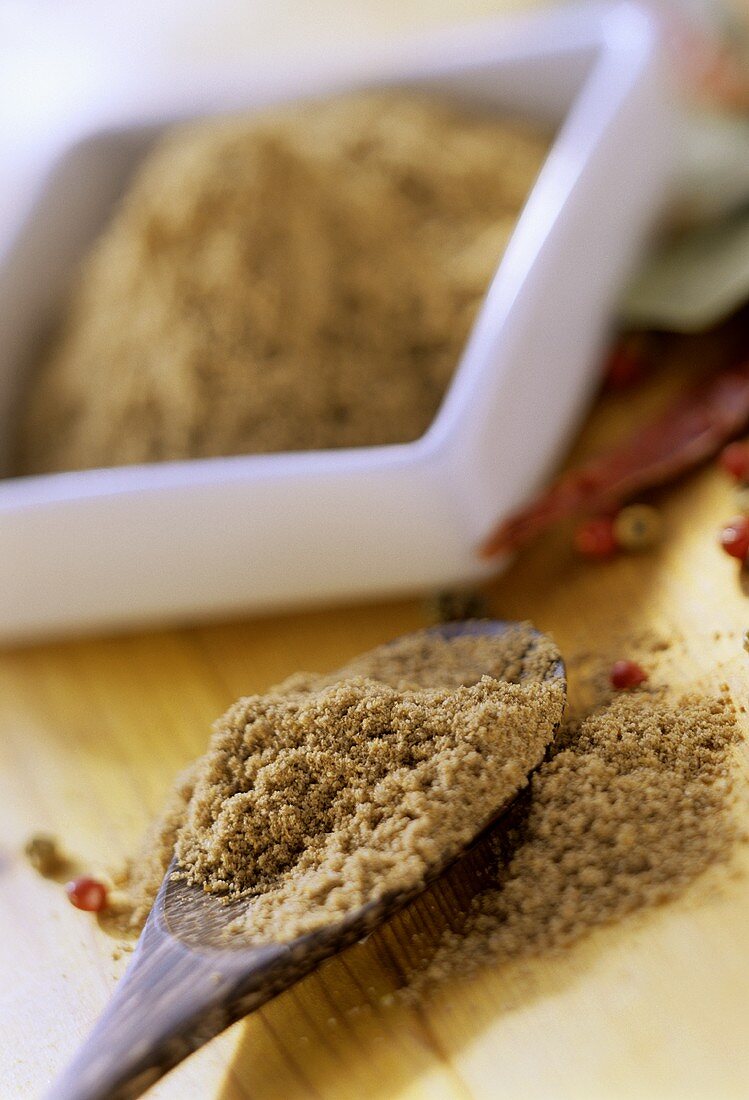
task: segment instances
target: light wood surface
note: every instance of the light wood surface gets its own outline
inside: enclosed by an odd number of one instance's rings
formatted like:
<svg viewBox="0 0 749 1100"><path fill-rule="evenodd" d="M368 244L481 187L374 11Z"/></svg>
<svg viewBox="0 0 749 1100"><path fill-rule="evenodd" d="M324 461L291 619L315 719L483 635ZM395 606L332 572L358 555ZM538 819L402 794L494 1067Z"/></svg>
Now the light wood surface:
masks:
<svg viewBox="0 0 749 1100"><path fill-rule="evenodd" d="M227 943L227 930L245 915L242 904L230 905L166 874L125 975L119 981L103 1015L53 1087L56 1100L132 1100L198 1048L314 971L323 961L362 941L423 892L423 883L437 882L449 863L444 856L426 866L421 881L391 889L308 934L283 941L271 936L266 942ZM555 681L565 693L565 668L558 654L546 660L540 669L536 639L527 639L519 673L520 679ZM480 635L495 639L506 632L508 625L490 620L448 622L433 628L445 638ZM483 824L500 817L512 800L483 804ZM544 741L554 738L559 722Z"/></svg>
<svg viewBox="0 0 749 1100"><path fill-rule="evenodd" d="M389 1001L400 980L399 960L416 955L470 898L477 861L457 871L366 943L355 946L189 1059L152 1091L158 1100L292 1100L296 1097L350 1098L627 1097L746 1097L749 1093L749 1045L746 1041L749 983L749 856L742 846L732 867L708 875L678 902L595 933L566 955L488 971L469 982L440 989L419 1012ZM44 645L0 654L0 1097L36 1097L74 1051L106 1002L128 958L113 959L114 942L91 916L72 909L58 883L44 880L26 865L19 852L30 833L51 830L88 869L108 868L133 851L176 771L203 749L211 721L238 695L263 689L298 668L329 669L369 647L430 621L423 602L414 600L122 637ZM715 547L715 528L732 511L731 488L713 467L662 496L668 539L656 552L595 566L575 559L562 532L527 553L488 590L495 617L528 618L553 633L569 662L572 697L581 699L592 672L648 631L672 641L652 675L677 685L728 683L738 706L748 705L749 660L740 643L749 618L736 567ZM638 406L610 400L593 415L578 452L613 437ZM737 753L737 769L747 775L745 746Z"/></svg>
<svg viewBox="0 0 749 1100"><path fill-rule="evenodd" d="M749 855L740 849L734 867L706 877L680 902L595 933L564 956L491 970L463 985L440 989L419 1012L389 1002L400 981L400 960L418 955L470 898L477 862L463 866L378 934L356 946L191 1057L150 1093L154 1100L352 1100L455 1100L580 1098L736 1098L749 1096ZM93 917L72 909L59 884L40 878L20 856L25 839L39 831L54 832L86 869L104 871L132 853L177 770L205 747L211 721L240 694L261 690L299 668L327 670L372 646L430 621L421 601L413 600L130 636L51 644L0 654L0 1100L39 1096L87 1034L128 961ZM597 567L574 560L563 533L528 552L489 589L491 612L501 618L530 618L554 634L570 665L572 698L584 696L590 670L648 631L675 639L656 674L675 683L729 684L737 704L747 706L749 661L740 644L749 614L734 564L714 547L715 526L731 513L730 488L710 469L664 497L668 539L658 552ZM308 48L310 42L365 39L526 5L522 0L423 0L407 6L368 1L347 8L344 29L337 5L325 3L312 23L297 3L248 7L225 0L221 8L237 10L231 34L221 34L221 19L184 31L178 46L188 56L243 54ZM633 413L612 402L593 416L580 448L587 451L616 434ZM747 775L749 759L742 745L736 767Z"/></svg>

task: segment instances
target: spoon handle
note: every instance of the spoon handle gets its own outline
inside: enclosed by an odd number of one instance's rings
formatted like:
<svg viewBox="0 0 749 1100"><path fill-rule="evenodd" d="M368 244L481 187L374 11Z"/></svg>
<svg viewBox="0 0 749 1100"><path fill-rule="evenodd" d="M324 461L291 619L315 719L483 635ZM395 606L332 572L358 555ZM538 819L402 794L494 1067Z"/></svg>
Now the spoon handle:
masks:
<svg viewBox="0 0 749 1100"><path fill-rule="evenodd" d="M170 937L161 937L148 951L146 942L140 943L128 969L108 1006L79 1052L49 1092L47 1100L121 1100L139 1096L164 1073L209 1037L222 1028L212 1023L210 1011L218 987L208 963ZM188 1014L194 1014L196 1023L204 1015L206 1031L196 1043L194 1039L195 1027L184 1027Z"/></svg>
<svg viewBox="0 0 749 1100"><path fill-rule="evenodd" d="M272 947L258 948L249 968L247 952L208 950L201 952L182 943L149 919L129 967L103 1015L76 1056L48 1093L47 1100L130 1100L141 1095L167 1071L243 1015L254 1009L289 983L285 973L275 974L284 950Z"/></svg>

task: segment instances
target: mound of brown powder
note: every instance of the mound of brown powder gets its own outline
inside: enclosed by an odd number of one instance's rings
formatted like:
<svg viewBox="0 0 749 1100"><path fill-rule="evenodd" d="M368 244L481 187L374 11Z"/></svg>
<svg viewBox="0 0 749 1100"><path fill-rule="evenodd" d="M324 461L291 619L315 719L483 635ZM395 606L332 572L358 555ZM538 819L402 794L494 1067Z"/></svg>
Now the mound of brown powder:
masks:
<svg viewBox="0 0 749 1100"><path fill-rule="evenodd" d="M66 318L31 381L19 434L16 473L32 473L192 457L382 444L412 440L426 431L452 375L476 312L548 148L547 139L525 126L468 114L444 103L403 93L378 93L291 108L273 114L207 122L178 129L149 155L110 225L86 261Z"/></svg>
<svg viewBox="0 0 749 1100"><path fill-rule="evenodd" d="M421 874L438 852L455 851L491 808L522 785L533 758L539 760L552 718L561 714L562 698L543 680L557 656L548 643L530 649L527 624L497 640L459 636L448 642L426 632L377 649L329 676L299 673L266 695L239 701L218 724L209 753L179 785L131 884L135 924L143 921L176 845L186 877L210 890L248 899L244 930L291 934L346 911L377 891ZM427 990L435 981L569 946L594 928L680 896L707 869L728 860L744 835L734 813L732 752L741 735L728 697L683 696L661 688L614 695L565 725L511 811L482 845L486 886L458 922L461 930L443 935L428 960L408 974L410 996Z"/></svg>
<svg viewBox="0 0 749 1100"><path fill-rule="evenodd" d="M208 891L248 901L240 930L256 938L289 938L339 918L378 896L419 885L432 867L454 856L527 782L527 774L538 764L562 716L565 686L560 678L545 679L559 657L554 647L523 624L498 637L466 636L448 639L426 632L376 650L329 677L297 676L265 695L241 699L217 724L208 753L179 786L162 822L149 858L138 865L133 889L137 920L143 918L175 846L180 876Z"/></svg>
<svg viewBox="0 0 749 1100"><path fill-rule="evenodd" d="M516 813L513 829L496 831L490 846L494 883L477 897L460 934L446 934L431 961L412 983L417 988L476 969L567 946L596 926L619 920L633 911L672 900L709 867L727 860L742 833L732 812L731 748L740 738L732 705L724 698L687 697L673 700L663 691L620 695L559 735L547 761L533 775L525 804Z"/></svg>

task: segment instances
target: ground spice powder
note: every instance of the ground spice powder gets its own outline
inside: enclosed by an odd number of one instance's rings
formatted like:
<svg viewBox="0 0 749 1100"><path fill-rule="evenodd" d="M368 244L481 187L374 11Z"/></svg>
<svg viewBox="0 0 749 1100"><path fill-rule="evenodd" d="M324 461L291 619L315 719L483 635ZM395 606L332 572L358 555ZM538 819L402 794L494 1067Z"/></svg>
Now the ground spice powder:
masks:
<svg viewBox="0 0 749 1100"><path fill-rule="evenodd" d="M180 784L161 824L149 858L136 868L136 919L141 920L175 847L180 878L226 898L247 900L234 929L253 938L286 939L338 919L374 898L420 884L431 868L456 855L527 782L528 773L539 763L562 717L565 694L561 678L544 679L559 659L554 645L521 624L500 637L469 636L447 639L426 632L372 652L330 677L296 676L268 694L242 699L217 723L208 753Z"/></svg>
<svg viewBox="0 0 749 1100"><path fill-rule="evenodd" d="M529 648L526 624L508 635L501 653L486 639L459 639L439 645L425 633L374 651L329 676L297 674L266 696L240 701L217 726L210 752L179 785L131 881L134 923L142 923L176 844L185 859L185 872L207 889L252 894L252 912L264 930L304 928L299 912L321 904L328 916L360 902L393 869L382 849L401 842L407 834L380 830L382 805L372 793L377 788L397 803L390 820L404 824L403 806L413 809L409 874L433 858L432 841L442 845L471 827L468 818L453 819L439 800L448 789L497 804L495 781L482 785L486 760L480 716L505 706L506 747L518 757L492 770L506 785L524 789L482 845L482 889L469 907L419 960L406 961L407 997L420 996L438 982L572 945L592 929L677 898L711 866L729 861L738 842L746 839L735 812L733 749L742 736L728 695L678 694L662 686L616 694L600 687L584 712L566 720L525 787L521 779L544 736L524 750L517 745L513 725L543 713L545 722L559 714L561 701L542 687L554 650ZM342 753L341 722L348 764L324 771L331 786L312 814L326 826L299 819L292 808L299 801L307 805L318 781L306 762L308 750L334 760ZM280 781L258 808L247 782L264 760ZM377 755L360 754L363 730L372 733ZM493 680L477 680L478 668L508 680L498 693ZM262 729L253 750L252 731L267 720L274 731L271 745ZM292 888L273 894L287 867L293 868ZM327 834L332 803L345 811ZM358 884L350 891L342 869L348 862ZM468 737L451 740L454 716ZM370 760L373 788L368 789L361 763ZM290 783L296 798L276 797ZM433 789L438 801L431 806L424 795ZM238 799L222 819L226 799Z"/></svg>
<svg viewBox="0 0 749 1100"><path fill-rule="evenodd" d="M25 474L195 457L396 443L415 439L427 430L454 370L474 318L548 148L548 137L528 126L467 112L435 99L401 92L366 94L178 128L148 155L115 216L86 261L63 323L32 377L21 418L15 472Z"/></svg>
<svg viewBox="0 0 749 1100"><path fill-rule="evenodd" d="M674 699L664 689L618 695L561 732L543 765L533 774L527 796L489 845L490 884L475 900L459 933L447 932L421 971L412 975L411 991L488 966L568 947L596 926L620 920L631 912L675 899L710 866L728 860L743 832L733 814L732 746L741 739L730 700L693 695Z"/></svg>

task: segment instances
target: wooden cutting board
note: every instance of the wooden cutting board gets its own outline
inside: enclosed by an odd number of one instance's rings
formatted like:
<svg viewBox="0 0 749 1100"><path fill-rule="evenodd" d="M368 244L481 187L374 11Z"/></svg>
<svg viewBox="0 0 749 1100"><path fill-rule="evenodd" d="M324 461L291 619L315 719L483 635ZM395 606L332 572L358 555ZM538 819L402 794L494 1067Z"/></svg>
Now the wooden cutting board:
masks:
<svg viewBox="0 0 749 1100"><path fill-rule="evenodd" d="M390 1002L400 981L398 961L431 941L470 894L471 873L455 874L366 943L358 945L191 1058L151 1092L156 1099L291 1100L296 1097L350 1098L622 1097L746 1097L749 1093L749 1044L745 1041L749 988L749 846L741 846L732 867L706 875L682 900L594 933L562 957L540 958L525 966L494 969L464 984L440 989L419 1012ZM430 622L424 603L412 601L42 646L0 654L0 1096L37 1096L82 1040L127 962L93 917L72 909L59 884L39 878L19 854L29 834L50 830L90 870L110 867L133 851L175 772L204 748L211 722L237 695L259 691L301 667L326 671L365 649ZM667 537L657 551L600 565L578 561L562 531L526 553L487 592L494 617L531 620L555 636L570 665L571 690L579 700L592 670L627 652L633 640L652 637L670 642L653 677L679 684L728 685L739 708L748 704L749 658L741 646L749 612L735 563L716 549L715 528L732 513L731 488L718 470L710 467L661 497ZM647 393L633 402L610 399L595 411L578 447L579 454L613 438L657 395ZM737 751L738 772L749 777L747 748ZM677 385L680 375L672 369L661 388ZM741 811L749 828L748 802Z"/></svg>

